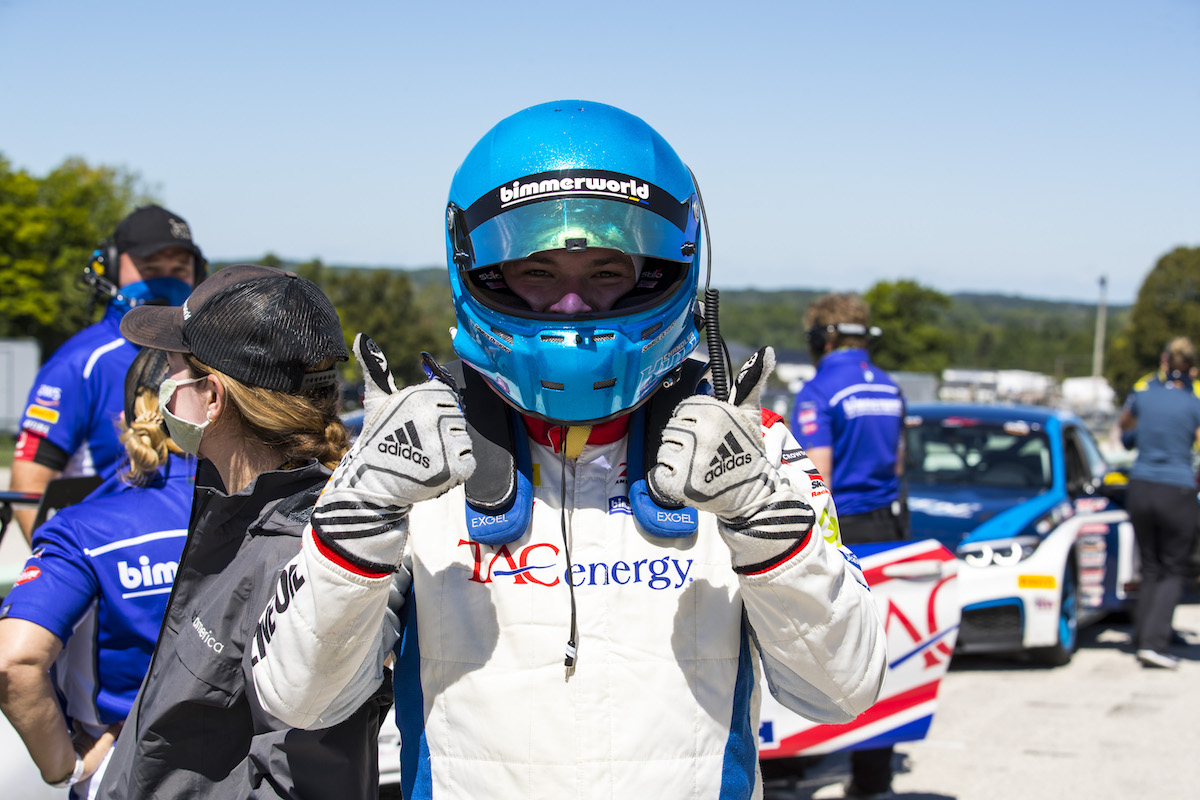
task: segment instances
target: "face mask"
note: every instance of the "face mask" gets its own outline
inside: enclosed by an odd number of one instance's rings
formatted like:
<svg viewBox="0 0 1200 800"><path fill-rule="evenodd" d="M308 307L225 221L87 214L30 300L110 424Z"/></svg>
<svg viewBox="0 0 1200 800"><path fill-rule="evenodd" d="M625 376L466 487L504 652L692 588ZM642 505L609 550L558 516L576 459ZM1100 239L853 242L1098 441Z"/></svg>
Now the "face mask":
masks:
<svg viewBox="0 0 1200 800"><path fill-rule="evenodd" d="M204 430L213 420L209 419L202 424L197 424L178 417L168 409L168 405L178 387L206 380L207 375L197 378L180 381L169 379L163 380L160 386L159 397L160 410L171 438L186 453L197 456Z"/></svg>
<svg viewBox="0 0 1200 800"><path fill-rule="evenodd" d="M184 281L173 278L156 278L148 280L135 282L120 288L122 299L114 300L114 305L120 309L123 313L136 306L146 304L181 306L192 291L192 287Z"/></svg>

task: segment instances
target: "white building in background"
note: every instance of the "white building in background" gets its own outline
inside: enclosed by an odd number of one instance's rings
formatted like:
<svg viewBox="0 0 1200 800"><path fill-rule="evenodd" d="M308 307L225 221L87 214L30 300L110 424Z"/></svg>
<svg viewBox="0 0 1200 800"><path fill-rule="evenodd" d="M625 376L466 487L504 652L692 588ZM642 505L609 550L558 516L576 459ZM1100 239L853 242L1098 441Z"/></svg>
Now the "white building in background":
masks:
<svg viewBox="0 0 1200 800"><path fill-rule="evenodd" d="M35 339L0 339L0 433L14 435L18 434L26 403L40 364L40 345Z"/></svg>
<svg viewBox="0 0 1200 800"><path fill-rule="evenodd" d="M997 401L998 372L994 370L960 369L945 369L942 374L942 383L938 393L938 399L947 402L971 402L992 403Z"/></svg>
<svg viewBox="0 0 1200 800"><path fill-rule="evenodd" d="M1111 415L1116 413L1115 392L1104 377L1092 376L1063 379L1061 386L1061 407L1068 408L1083 417L1094 415Z"/></svg>
<svg viewBox="0 0 1200 800"><path fill-rule="evenodd" d="M1031 404L1046 404L1053 402L1056 385L1056 381L1050 376L1040 373L1024 370L999 370L997 374L997 394L1002 401Z"/></svg>
<svg viewBox="0 0 1200 800"><path fill-rule="evenodd" d="M1050 404L1054 400L1056 385L1053 378L1045 374L1024 370L992 370L948 369L942 372L942 383L937 396L942 401L956 402Z"/></svg>

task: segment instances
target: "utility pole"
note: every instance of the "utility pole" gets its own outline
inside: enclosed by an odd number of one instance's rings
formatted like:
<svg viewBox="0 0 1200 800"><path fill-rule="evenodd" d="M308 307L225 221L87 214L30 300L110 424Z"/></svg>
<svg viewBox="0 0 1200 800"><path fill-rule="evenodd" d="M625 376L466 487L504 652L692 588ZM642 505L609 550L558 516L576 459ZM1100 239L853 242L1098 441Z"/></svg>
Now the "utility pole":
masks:
<svg viewBox="0 0 1200 800"><path fill-rule="evenodd" d="M1105 301L1106 277L1102 275L1099 279L1099 295L1094 342L1092 377L1097 378L1102 376L1103 368L1103 359L1106 325L1106 305Z"/></svg>

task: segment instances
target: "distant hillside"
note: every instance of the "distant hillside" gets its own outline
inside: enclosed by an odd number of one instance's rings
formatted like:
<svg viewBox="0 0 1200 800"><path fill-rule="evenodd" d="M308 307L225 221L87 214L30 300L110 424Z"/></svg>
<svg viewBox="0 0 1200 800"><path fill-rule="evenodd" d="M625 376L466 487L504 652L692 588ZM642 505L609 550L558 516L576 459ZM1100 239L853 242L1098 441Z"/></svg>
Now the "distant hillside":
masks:
<svg viewBox="0 0 1200 800"><path fill-rule="evenodd" d="M951 306L939 322L953 338L951 364L962 368L1025 369L1063 377L1091 374L1096 305L995 294L962 293L950 295ZM770 343L778 349L805 351L804 311L822 290L790 289L771 292L756 290L721 290L720 299L722 334L726 340L751 345ZM1131 306L1121 305L1107 308L1106 341L1110 344L1127 323Z"/></svg>

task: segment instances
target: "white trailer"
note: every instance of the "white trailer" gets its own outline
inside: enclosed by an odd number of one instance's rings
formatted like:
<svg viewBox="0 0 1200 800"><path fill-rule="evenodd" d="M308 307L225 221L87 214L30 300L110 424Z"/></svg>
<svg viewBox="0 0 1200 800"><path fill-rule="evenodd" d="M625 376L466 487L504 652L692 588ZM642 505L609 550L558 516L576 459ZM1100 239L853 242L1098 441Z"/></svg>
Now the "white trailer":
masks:
<svg viewBox="0 0 1200 800"><path fill-rule="evenodd" d="M26 400L34 382L40 363L40 346L36 340L28 338L21 339L0 339L0 432L15 435L18 431Z"/></svg>

